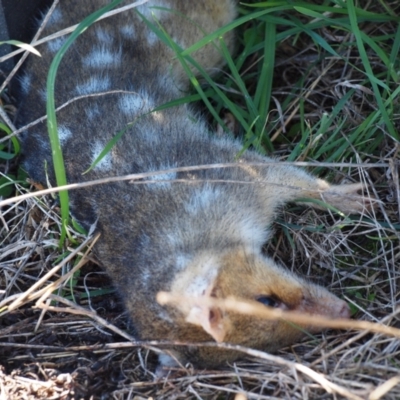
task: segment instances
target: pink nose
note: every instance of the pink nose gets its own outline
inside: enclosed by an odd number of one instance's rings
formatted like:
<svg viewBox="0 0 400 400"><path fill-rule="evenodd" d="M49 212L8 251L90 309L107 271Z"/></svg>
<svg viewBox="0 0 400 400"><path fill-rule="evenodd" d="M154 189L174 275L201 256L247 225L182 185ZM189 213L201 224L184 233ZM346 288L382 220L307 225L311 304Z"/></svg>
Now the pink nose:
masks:
<svg viewBox="0 0 400 400"><path fill-rule="evenodd" d="M338 302L335 308L336 308L337 313L336 317L339 318L350 318L351 315L350 308L347 303L341 300L338 300Z"/></svg>

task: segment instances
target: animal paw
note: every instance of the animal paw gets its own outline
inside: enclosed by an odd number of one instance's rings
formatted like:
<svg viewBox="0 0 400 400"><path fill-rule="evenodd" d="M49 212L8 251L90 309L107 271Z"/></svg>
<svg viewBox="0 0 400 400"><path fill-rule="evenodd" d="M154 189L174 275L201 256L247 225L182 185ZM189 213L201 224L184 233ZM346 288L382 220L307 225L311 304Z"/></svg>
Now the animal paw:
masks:
<svg viewBox="0 0 400 400"><path fill-rule="evenodd" d="M363 213L376 208L380 201L367 194L358 193L367 187L362 183L357 183L355 184L349 184L329 186L328 188L324 188L321 194L324 201L343 212L347 214L356 213Z"/></svg>

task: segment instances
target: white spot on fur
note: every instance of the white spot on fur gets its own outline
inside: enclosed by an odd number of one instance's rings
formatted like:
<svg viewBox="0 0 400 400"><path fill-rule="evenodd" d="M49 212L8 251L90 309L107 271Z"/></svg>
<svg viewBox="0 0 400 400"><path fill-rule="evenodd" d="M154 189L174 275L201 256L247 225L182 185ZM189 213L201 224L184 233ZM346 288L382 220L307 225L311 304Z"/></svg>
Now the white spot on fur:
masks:
<svg viewBox="0 0 400 400"><path fill-rule="evenodd" d="M110 33L110 32L101 28L97 27L95 31L95 36L96 34L97 39L103 42L109 42L113 41L113 37Z"/></svg>
<svg viewBox="0 0 400 400"><path fill-rule="evenodd" d="M152 180L172 180L176 179L177 175L176 172L171 172L169 173L168 173L152 176L151 179Z"/></svg>
<svg viewBox="0 0 400 400"><path fill-rule="evenodd" d="M238 218L233 226L234 229L237 229L238 236L243 243L248 245L253 251L255 247L256 248L261 248L266 242L268 238L268 231L263 224L256 220L255 216L251 216L241 215L243 216L238 216Z"/></svg>
<svg viewBox="0 0 400 400"><path fill-rule="evenodd" d="M122 37L126 39L134 39L136 34L134 25L125 25L121 27L120 28L120 32Z"/></svg>
<svg viewBox="0 0 400 400"><path fill-rule="evenodd" d="M78 95L82 95L89 94L106 91L110 89L111 82L109 77L98 77L92 76L84 83L76 86L75 91Z"/></svg>
<svg viewBox="0 0 400 400"><path fill-rule="evenodd" d="M99 68L103 69L109 67L116 67L120 65L122 60L122 52L120 48L117 53L110 50L105 46L99 46L91 51L83 60L83 63L86 67Z"/></svg>
<svg viewBox="0 0 400 400"><path fill-rule="evenodd" d="M22 75L19 80L20 82L22 92L26 95L29 91L31 86L31 75L30 75L26 73Z"/></svg>
<svg viewBox="0 0 400 400"><path fill-rule="evenodd" d="M41 134L36 134L36 141L39 143L42 150L49 149L50 149L50 143L47 139L43 138Z"/></svg>
<svg viewBox="0 0 400 400"><path fill-rule="evenodd" d="M154 123L150 123L143 126L140 126L136 133L139 141L139 137L141 141L146 142L146 145L149 146L155 147L156 146L162 142L162 137L160 137L159 132L160 128L155 124Z"/></svg>
<svg viewBox="0 0 400 400"><path fill-rule="evenodd" d="M94 103L90 105L90 108L86 108L85 110L87 117L89 120L93 120L101 115L100 109L96 103Z"/></svg>
<svg viewBox="0 0 400 400"><path fill-rule="evenodd" d="M193 214L197 214L198 212L202 212L206 209L211 209L215 203L219 201L220 195L220 190L217 188L208 185L204 185L200 190L196 190L189 203L185 204L185 210L189 213Z"/></svg>
<svg viewBox="0 0 400 400"><path fill-rule="evenodd" d="M140 110L143 104L143 102L139 95L124 95L120 97L118 101L119 107L124 114L129 115L136 114L136 112Z"/></svg>
<svg viewBox="0 0 400 400"><path fill-rule="evenodd" d="M149 97L147 93L142 93L138 94L126 94L120 97L118 101L119 107L123 113L129 116L134 116L138 114L138 112L147 112L154 108L154 104L153 100Z"/></svg>
<svg viewBox="0 0 400 400"><path fill-rule="evenodd" d="M72 133L70 129L63 125L60 125L58 128L58 134L59 140L61 145L64 145L69 138L72 137Z"/></svg>
<svg viewBox="0 0 400 400"><path fill-rule="evenodd" d="M152 276L149 271L145 270L143 270L141 274L141 278L140 280L142 284L144 287L148 287L149 282L152 282Z"/></svg>
<svg viewBox="0 0 400 400"><path fill-rule="evenodd" d="M177 248L178 249L182 247L182 241L181 232L177 231L176 229L171 231L171 228L167 227L163 233L163 236L165 240L166 243L169 243L169 246L173 248Z"/></svg>
<svg viewBox="0 0 400 400"><path fill-rule="evenodd" d="M177 179L177 173L175 172L167 172L169 173L165 173L152 176L148 177L147 180L155 181L158 183L151 183L149 184L149 188L168 188L170 187L173 180ZM161 166L161 167L156 169L156 168L149 170L158 171L167 170L175 167L171 166Z"/></svg>
<svg viewBox="0 0 400 400"><path fill-rule="evenodd" d="M149 45L152 46L156 43L159 39L155 32L151 31L149 31L146 37L146 39Z"/></svg>
<svg viewBox="0 0 400 400"><path fill-rule="evenodd" d="M46 88L42 88L44 89L39 89L39 95L44 102L47 102L47 92Z"/></svg>
<svg viewBox="0 0 400 400"><path fill-rule="evenodd" d="M47 46L49 50L50 51L54 53L58 51L66 41L66 37L64 36L65 37L60 37L49 41L48 43L47 41Z"/></svg>
<svg viewBox="0 0 400 400"><path fill-rule="evenodd" d="M176 259L175 266L178 271L181 271L185 269L190 261L190 259L189 257L182 254L181 254L177 256L176 255Z"/></svg>
<svg viewBox="0 0 400 400"><path fill-rule="evenodd" d="M112 157L109 151L95 167L96 170L107 171L111 170L112 166ZM93 162L99 157L105 146L100 142L96 141L92 147L91 152L92 154L92 158L91 163L95 163Z"/></svg>

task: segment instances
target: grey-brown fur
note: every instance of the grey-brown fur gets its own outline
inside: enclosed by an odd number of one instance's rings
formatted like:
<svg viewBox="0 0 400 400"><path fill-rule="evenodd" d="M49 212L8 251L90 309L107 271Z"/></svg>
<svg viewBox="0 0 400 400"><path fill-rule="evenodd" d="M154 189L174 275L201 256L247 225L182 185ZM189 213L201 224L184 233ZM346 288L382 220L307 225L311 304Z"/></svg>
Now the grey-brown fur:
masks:
<svg viewBox="0 0 400 400"><path fill-rule="evenodd" d="M116 288L124 300L138 337L145 339L172 339L197 341L226 340L268 350L273 350L300 337L302 333L280 321L273 322L211 310L163 307L154 300L158 291L173 291L185 295L185 284L194 296L238 297L253 300L262 295L277 298L279 307L338 317L347 317L347 305L323 289L301 280L261 254L261 247L268 238L268 228L279 206L298 197L324 198L346 212L363 210L363 198L355 196L345 202L342 196L352 195L359 186L333 187L299 169L280 165L250 166L250 162L275 162L249 150L237 160L242 145L229 137L218 138L208 131L205 121L190 106L184 105L137 118L155 107L180 96L189 88L189 82L170 49L155 37L133 9L97 23L81 35L62 61L56 84L56 107L80 95L117 90L129 92L87 97L75 101L56 113L69 182L80 182L98 178L205 164L237 162L237 167L173 173L151 178L155 183L133 184L125 181L70 192L72 214L87 228L97 221L97 229L102 235L95 248L96 255L112 278ZM188 18L165 11L154 10L162 26L181 47L187 47L232 20L235 15L234 0L166 1L151 1L140 9L151 22L155 22L147 6L157 4L177 10ZM25 74L21 79L24 95L18 120L19 127L45 114L44 90L48 68L60 42L40 46L41 58L31 56ZM23 134L24 166L35 181L46 183L45 160L50 180L54 185L51 155L45 123L34 126ZM44 34L56 31L79 22L88 14L106 4L105 0L73 1L61 0L58 11ZM237 354L191 349L175 353L183 361L189 360L199 365L213 365L236 358ZM89 173L82 175L110 139L135 119L135 124L127 130L103 161ZM223 64L214 45L209 45L195 54L199 63L208 70ZM247 183L213 183L212 180L242 181ZM233 46L232 34L224 36L229 48ZM168 182L175 179L188 179L187 183ZM206 324L197 311L206 315ZM220 318L215 325L211 316ZM266 285L257 287L259 281ZM205 326L212 322L210 330Z"/></svg>

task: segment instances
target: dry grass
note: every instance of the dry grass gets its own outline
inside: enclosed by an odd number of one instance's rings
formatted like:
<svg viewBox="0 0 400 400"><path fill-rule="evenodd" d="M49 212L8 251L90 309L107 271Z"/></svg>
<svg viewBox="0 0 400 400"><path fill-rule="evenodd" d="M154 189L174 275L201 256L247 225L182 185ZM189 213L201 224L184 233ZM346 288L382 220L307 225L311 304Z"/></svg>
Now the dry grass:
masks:
<svg viewBox="0 0 400 400"><path fill-rule="evenodd" d="M20 200L13 198L11 204L1 205L0 232L0 399L107 399L240 399L239 394L248 399L400 399L400 339L390 334L360 330L332 330L313 336L274 355L248 349L241 349L246 355L245 360L218 370L195 370L190 365L168 371L167 378L157 379L154 373L157 365L156 353L166 345L157 342L137 343L129 335L129 323L109 280L90 256L90 248L96 238L87 238L70 226L67 245L60 251L58 244L61 229L58 206L50 196ZM287 208L274 225L275 234L266 249L276 260L322 284L351 304L355 321L365 321L400 328L399 290L400 278L400 228L399 145L383 125L379 125L380 143L373 147L369 146L379 135L363 139L361 143L349 142L347 152L336 156L333 149L324 148L325 132L319 136L311 129L302 146L295 146L306 137L300 133L304 128L317 126L324 113L331 113L351 85L359 85L357 92L347 100L329 127L329 133L339 131L344 141L378 107L364 78L356 48L349 48L346 59L319 57L320 48L308 37L300 34L297 41L279 41L272 94L276 110L272 111L265 125L277 154L288 161L322 161L351 163L352 167L333 167L316 170L317 174L326 173L335 184L345 180L364 181L369 185L369 194L381 200L382 204L371 215L346 217L330 212L322 212L294 205ZM259 53L253 53L241 71L250 93L254 93L258 64L263 61ZM364 31L371 35L379 29L381 36L396 33L396 23L386 23L378 26L362 25ZM340 33L322 28L316 31L329 43L336 43ZM378 76L385 68L378 58L371 58L374 71ZM15 163L8 161L0 165L4 174L16 170ZM392 124L399 126L399 102L396 98ZM293 89L300 76L304 79L296 97ZM15 195L24 194L28 189L16 184ZM237 104L244 100L238 95Z"/></svg>

